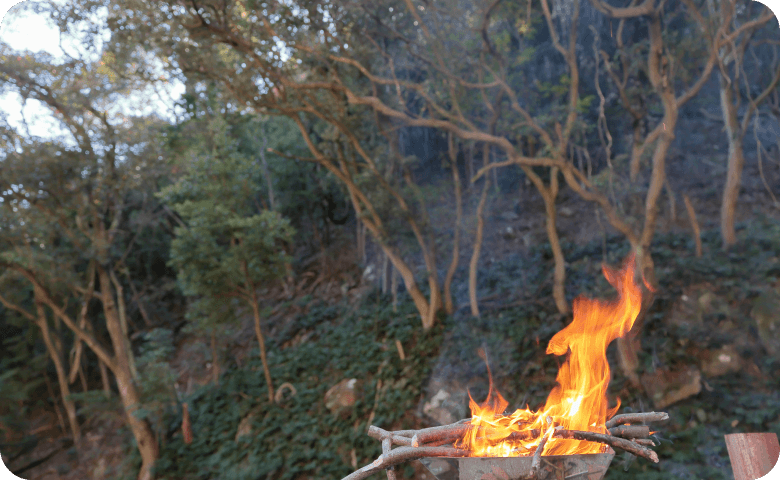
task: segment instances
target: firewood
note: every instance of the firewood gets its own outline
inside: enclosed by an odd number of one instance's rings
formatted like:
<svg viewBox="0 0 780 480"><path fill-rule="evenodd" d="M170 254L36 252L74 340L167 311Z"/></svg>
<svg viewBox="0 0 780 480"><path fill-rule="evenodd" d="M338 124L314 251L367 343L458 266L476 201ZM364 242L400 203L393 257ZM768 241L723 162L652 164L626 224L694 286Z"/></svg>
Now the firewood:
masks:
<svg viewBox="0 0 780 480"><path fill-rule="evenodd" d="M557 427L554 433L554 437L596 442L606 444L614 448L623 450L633 454L648 459L658 464L659 460L657 454L652 450L629 440L621 438L589 431L565 430L561 427Z"/></svg>
<svg viewBox="0 0 780 480"><path fill-rule="evenodd" d="M777 463L780 456L780 445L776 433L737 433L725 435L725 440L735 480L747 480L759 478L769 478L768 473L773 470L773 466Z"/></svg>
<svg viewBox="0 0 780 480"><path fill-rule="evenodd" d="M383 455L388 455L391 451L393 442L391 436L386 436L382 441L382 445ZM386 473L389 480L396 480L395 466L391 466L386 469Z"/></svg>
<svg viewBox="0 0 780 480"><path fill-rule="evenodd" d="M541 457L549 437L549 435L544 435L539 444L533 456L532 462L531 469L525 479L536 479L541 463Z"/></svg>
<svg viewBox="0 0 780 480"><path fill-rule="evenodd" d="M636 443L644 446L651 447L655 447L656 445L654 441L650 439L635 439L637 438L630 440Z"/></svg>
<svg viewBox="0 0 780 480"><path fill-rule="evenodd" d="M648 412L644 413L631 413L616 415L605 423L606 428L609 429L622 424L635 423L642 423L662 421L668 420L669 418L668 414L664 412Z"/></svg>
<svg viewBox="0 0 780 480"><path fill-rule="evenodd" d="M650 433L649 427L644 425L620 425L609 429L608 430L610 435L627 439L643 439L649 437Z"/></svg>
<svg viewBox="0 0 780 480"><path fill-rule="evenodd" d="M386 438L390 438L395 445L406 446L411 446L411 438L409 437L400 435L396 432L389 432L385 430L375 426L371 425L368 430L368 435L373 438L382 441Z"/></svg>
<svg viewBox="0 0 780 480"><path fill-rule="evenodd" d="M383 454L373 462L347 476L342 480L361 480L381 470L408 461L428 457L465 457L469 455L468 451L460 449L444 447L400 447L393 450L387 454Z"/></svg>
<svg viewBox="0 0 780 480"><path fill-rule="evenodd" d="M433 427L417 431L412 438L411 443L411 447L418 447L428 442L449 439L455 440L464 436L469 431L470 425L462 423L457 423L438 427Z"/></svg>

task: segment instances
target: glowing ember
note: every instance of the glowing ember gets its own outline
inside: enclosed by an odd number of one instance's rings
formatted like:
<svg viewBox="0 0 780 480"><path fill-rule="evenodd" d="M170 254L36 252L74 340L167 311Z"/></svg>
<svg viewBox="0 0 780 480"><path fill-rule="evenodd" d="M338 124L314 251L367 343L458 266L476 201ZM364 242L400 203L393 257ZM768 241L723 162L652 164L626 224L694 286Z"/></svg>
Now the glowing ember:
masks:
<svg viewBox="0 0 780 480"><path fill-rule="evenodd" d="M568 355L557 376L557 385L550 393L543 409L535 412L519 409L510 415L503 415L509 403L494 389L491 377L488 399L480 405L470 398L472 417L470 430L455 446L472 451L472 456L490 456L499 457L532 455L544 435L551 435L554 427L561 426L565 429L607 433L604 423L615 414L620 404L608 410L606 392L611 372L606 357L606 349L611 341L629 332L640 310L642 293L639 285L635 280L636 268L635 259L632 254L619 272L603 266L604 277L618 290L618 299L611 301L594 300L580 297L573 301L573 321L551 339L547 349L547 354ZM557 455L601 453L605 447L599 443L548 437L542 455Z"/></svg>

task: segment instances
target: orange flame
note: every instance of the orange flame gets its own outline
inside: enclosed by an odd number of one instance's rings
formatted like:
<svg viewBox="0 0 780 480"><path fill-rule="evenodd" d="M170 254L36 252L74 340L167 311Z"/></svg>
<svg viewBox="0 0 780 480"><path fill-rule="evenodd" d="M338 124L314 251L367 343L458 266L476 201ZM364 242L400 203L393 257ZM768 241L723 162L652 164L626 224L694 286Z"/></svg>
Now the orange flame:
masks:
<svg viewBox="0 0 780 480"><path fill-rule="evenodd" d="M561 426L565 429L606 433L605 422L617 412L620 404L608 410L606 392L610 376L610 370L606 356L606 347L615 339L628 333L640 311L642 294L640 285L635 281L636 271L635 256L631 254L620 271L603 266L605 278L618 290L618 298L612 301L595 300L579 297L573 301L573 321L551 339L546 352L551 355L568 355L558 373L556 386L549 395L543 409L535 412L528 409L517 410L510 415L503 415L508 403L494 388L489 368L490 386L485 403L477 404L470 396L471 426L465 436L455 445L473 452L471 456L518 456L531 455L542 439L554 427ZM601 453L604 446L599 443L549 437L542 454L557 455Z"/></svg>

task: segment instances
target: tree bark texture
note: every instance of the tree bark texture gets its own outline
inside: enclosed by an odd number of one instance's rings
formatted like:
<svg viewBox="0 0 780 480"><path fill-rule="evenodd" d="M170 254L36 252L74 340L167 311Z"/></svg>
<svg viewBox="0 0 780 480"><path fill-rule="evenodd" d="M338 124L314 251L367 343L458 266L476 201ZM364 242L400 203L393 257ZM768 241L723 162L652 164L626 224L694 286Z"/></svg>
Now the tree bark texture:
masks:
<svg viewBox="0 0 780 480"><path fill-rule="evenodd" d="M554 268L553 295L556 307L561 314L565 314L569 313L570 309L565 297L565 280L566 276L565 265L565 258L562 251L556 225L556 208L555 203L558 193L559 188L558 177L559 171L557 167L553 167L550 172L551 176L551 182L549 187L545 186L543 181L530 167L524 166L522 168L534 184L537 190L543 198L545 205L545 212L546 230L548 238L552 251L554 259Z"/></svg>
<svg viewBox="0 0 780 480"><path fill-rule="evenodd" d="M212 357L212 380L215 385L219 385L220 370L218 353L216 332L212 331L210 340L211 340L210 344Z"/></svg>
<svg viewBox="0 0 780 480"><path fill-rule="evenodd" d="M40 329L48 352L54 364L63 404L65 408L71 433L76 446L80 446L81 434L76 412L75 403L69 398L70 392L64 363L61 348L58 348L52 337L47 320L43 304L36 302L36 322Z"/></svg>
<svg viewBox="0 0 780 480"><path fill-rule="evenodd" d="M247 265L245 260L242 265L244 272L249 302L253 312L254 326L256 337L258 341L261 359L268 390L269 403L274 403L274 389L267 358L267 354L264 336L261 327L261 320L259 303L257 297L254 283L249 276Z"/></svg>
<svg viewBox="0 0 780 480"><path fill-rule="evenodd" d="M744 159L742 137L739 127L737 107L734 102L733 90L725 77L721 74L720 79L720 101L728 142L728 160L727 175L722 198L720 225L723 247L727 248L735 244L737 240L734 226L742 172L744 165Z"/></svg>
<svg viewBox="0 0 780 480"><path fill-rule="evenodd" d="M153 467L159 457L158 445L152 428L148 421L137 418L135 413L141 406L141 399L131 371L127 338L123 331L114 298L113 286L108 272L103 266L98 264L97 271L101 292L101 299L107 328L114 351L114 372L120 396L125 412L128 423L135 439L142 459L142 465L137 480L151 480Z"/></svg>
<svg viewBox="0 0 780 480"><path fill-rule="evenodd" d="M780 456L780 444L776 433L737 433L724 436L735 480L770 479L769 473L775 470Z"/></svg>
<svg viewBox="0 0 780 480"><path fill-rule="evenodd" d="M449 154L453 176L456 207L456 215L454 228L452 258L445 278L444 287L445 312L449 315L453 314L455 310L452 297L451 287L454 276L458 266L460 253L460 234L462 218L462 191L461 184L457 162L457 153L454 143L452 134L448 134L449 146Z"/></svg>
<svg viewBox="0 0 780 480"><path fill-rule="evenodd" d="M477 220L477 225L473 250L469 267L469 297L472 317L480 317L477 295L477 275L480 253L483 239L484 221L484 211L490 184L489 176L485 176L483 182L483 187L476 214Z"/></svg>

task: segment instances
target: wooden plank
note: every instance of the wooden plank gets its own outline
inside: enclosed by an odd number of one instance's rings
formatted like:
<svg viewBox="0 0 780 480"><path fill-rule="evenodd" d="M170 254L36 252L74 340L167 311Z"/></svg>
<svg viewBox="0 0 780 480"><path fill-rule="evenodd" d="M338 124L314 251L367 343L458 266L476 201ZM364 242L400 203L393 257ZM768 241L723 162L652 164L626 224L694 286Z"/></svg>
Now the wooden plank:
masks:
<svg viewBox="0 0 780 480"><path fill-rule="evenodd" d="M739 433L725 435L725 439L735 480L755 480L764 476L772 470L780 456L780 444L776 433Z"/></svg>

